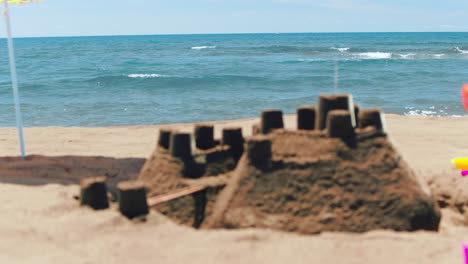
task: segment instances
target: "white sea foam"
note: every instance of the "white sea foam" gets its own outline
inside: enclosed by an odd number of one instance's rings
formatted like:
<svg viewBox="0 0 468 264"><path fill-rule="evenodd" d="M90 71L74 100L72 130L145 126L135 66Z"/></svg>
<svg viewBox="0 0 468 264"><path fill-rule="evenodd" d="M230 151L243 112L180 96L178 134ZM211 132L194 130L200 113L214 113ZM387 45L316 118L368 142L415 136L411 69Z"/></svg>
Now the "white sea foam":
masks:
<svg viewBox="0 0 468 264"><path fill-rule="evenodd" d="M446 55L444 54L418 54L414 53L402 54L397 54L382 52L366 52L364 53L354 54L361 58L368 59L388 59L392 58L401 59L421 59L436 58L440 58Z"/></svg>
<svg viewBox="0 0 468 264"><path fill-rule="evenodd" d="M454 50L459 53L464 54L468 54L468 50L464 50L459 47L455 47Z"/></svg>
<svg viewBox="0 0 468 264"><path fill-rule="evenodd" d="M215 46L194 46L196 47L192 47L190 48L194 50L209 49L213 49L217 47Z"/></svg>
<svg viewBox="0 0 468 264"><path fill-rule="evenodd" d="M413 57L417 56L417 54L411 53L407 54L397 54L397 56L398 56L405 59L411 58L415 58Z"/></svg>
<svg viewBox="0 0 468 264"><path fill-rule="evenodd" d="M404 113L404 115L411 116L437 116L438 112L429 110L411 110L409 111Z"/></svg>
<svg viewBox="0 0 468 264"><path fill-rule="evenodd" d="M422 110L411 110L409 111L404 113L405 116L429 116L434 117L447 116L460 118L461 117L466 117L462 115L449 115L444 111L440 111Z"/></svg>
<svg viewBox="0 0 468 264"><path fill-rule="evenodd" d="M353 54L356 56L366 59L388 59L392 58L399 59L429 59L434 58L438 59L444 56L446 56L446 54L418 54L414 53L402 54L378 52L364 52L366 53Z"/></svg>
<svg viewBox="0 0 468 264"><path fill-rule="evenodd" d="M387 59L392 57L392 53L380 52L364 52L366 53L362 53L356 54L360 57L368 59Z"/></svg>
<svg viewBox="0 0 468 264"><path fill-rule="evenodd" d="M436 109L436 107L434 106L430 106L429 109L424 110L418 109L417 109L414 107L405 107L408 111L404 113L404 115L409 116L443 116L460 117L464 117L461 115L449 115L445 110L448 108L446 107L442 107L445 109Z"/></svg>
<svg viewBox="0 0 468 264"><path fill-rule="evenodd" d="M154 78L165 77L169 77L168 75L154 74L129 74L128 77L131 78Z"/></svg>
<svg viewBox="0 0 468 264"><path fill-rule="evenodd" d="M345 52L349 50L350 48L349 47L345 48L340 48L333 47L329 48L332 49L337 50L341 52Z"/></svg>

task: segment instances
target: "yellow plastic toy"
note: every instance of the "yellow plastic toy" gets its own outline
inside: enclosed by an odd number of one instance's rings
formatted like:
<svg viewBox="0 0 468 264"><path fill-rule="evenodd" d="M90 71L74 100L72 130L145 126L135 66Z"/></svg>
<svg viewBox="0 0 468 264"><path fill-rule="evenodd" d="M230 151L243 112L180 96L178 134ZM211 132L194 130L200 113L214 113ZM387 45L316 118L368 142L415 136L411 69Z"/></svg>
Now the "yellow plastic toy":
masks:
<svg viewBox="0 0 468 264"><path fill-rule="evenodd" d="M452 159L452 163L454 163L456 168L456 169L461 170L468 170L468 157L464 157L460 158L456 158Z"/></svg>

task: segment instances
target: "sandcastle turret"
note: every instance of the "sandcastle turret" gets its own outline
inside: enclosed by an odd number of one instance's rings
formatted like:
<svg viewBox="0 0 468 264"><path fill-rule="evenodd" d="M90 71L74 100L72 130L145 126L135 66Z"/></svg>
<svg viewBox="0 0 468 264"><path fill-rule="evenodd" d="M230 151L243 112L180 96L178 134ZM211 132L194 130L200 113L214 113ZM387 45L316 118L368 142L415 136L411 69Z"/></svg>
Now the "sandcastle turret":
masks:
<svg viewBox="0 0 468 264"><path fill-rule="evenodd" d="M368 126L373 126L379 131L386 133L385 121L381 109L377 108L372 108L368 109L365 109L360 112L359 117L359 126L360 128L364 128Z"/></svg>
<svg viewBox="0 0 468 264"><path fill-rule="evenodd" d="M257 136L253 137L247 141L247 153L248 159L252 165L258 168L263 169L268 167L271 163L272 154L271 147L271 140L262 136Z"/></svg>
<svg viewBox="0 0 468 264"><path fill-rule="evenodd" d="M196 148L200 149L205 150L212 148L215 146L214 135L214 129L213 125L205 124L197 124L194 129L195 139Z"/></svg>
<svg viewBox="0 0 468 264"><path fill-rule="evenodd" d="M284 127L282 111L277 109L268 109L270 110L265 110L262 112L261 119L261 124L260 128L262 133L265 134L269 133L273 130L275 129L279 129Z"/></svg>
<svg viewBox="0 0 468 264"><path fill-rule="evenodd" d="M345 110L333 110L328 113L327 124L327 132L328 136L332 137L347 138L353 137L355 134L354 128L352 124L352 116L349 111Z"/></svg>
<svg viewBox="0 0 468 264"><path fill-rule="evenodd" d="M98 210L99 209L105 209L109 207L108 199L107 195L106 178L105 176L101 176L97 177L94 177L83 179L80 184L80 204L83 205L89 206L94 209Z"/></svg>
<svg viewBox="0 0 468 264"><path fill-rule="evenodd" d="M175 157L185 159L191 157L192 154L191 149L191 136L189 133L173 132L172 134L171 132L170 143L170 152L173 157Z"/></svg>
<svg viewBox="0 0 468 264"><path fill-rule="evenodd" d="M316 107L312 105L309 105L305 106L301 106L297 108L297 128L300 130L312 130L315 128L316 116Z"/></svg>
<svg viewBox="0 0 468 264"><path fill-rule="evenodd" d="M329 111L336 110L348 110L351 114L353 128L356 126L356 121L354 113L354 105L352 96L348 94L338 94L336 95L320 95L319 97L317 109L316 129L322 130L326 128L327 116Z"/></svg>
<svg viewBox="0 0 468 264"><path fill-rule="evenodd" d="M158 146L167 150L170 146L170 141L171 133L172 131L168 129L160 129L159 131Z"/></svg>
<svg viewBox="0 0 468 264"><path fill-rule="evenodd" d="M222 132L222 143L223 145L227 145L230 147L234 157L236 161L240 158L244 150L244 139L242 133L242 128L238 127L234 127L236 128L224 128Z"/></svg>
<svg viewBox="0 0 468 264"><path fill-rule="evenodd" d="M149 213L146 196L146 188L142 182L133 180L134 181L127 181L121 182L117 185L119 200L119 209L122 214L131 219L138 216L145 215Z"/></svg>

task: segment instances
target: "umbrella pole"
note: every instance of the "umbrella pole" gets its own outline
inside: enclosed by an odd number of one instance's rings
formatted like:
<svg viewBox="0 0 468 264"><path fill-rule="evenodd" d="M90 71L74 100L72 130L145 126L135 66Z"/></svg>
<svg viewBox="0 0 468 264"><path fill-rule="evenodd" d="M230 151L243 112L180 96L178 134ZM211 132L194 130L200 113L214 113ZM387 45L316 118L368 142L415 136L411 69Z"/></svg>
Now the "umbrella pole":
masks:
<svg viewBox="0 0 468 264"><path fill-rule="evenodd" d="M18 135L19 139L21 156L25 158L25 151L23 135L23 128L19 96L16 69L14 52L11 29L8 6L7 0L4 0L4 15L6 27L8 44L9 56L10 67L11 79L13 90L14 102L15 106L16 120Z"/></svg>

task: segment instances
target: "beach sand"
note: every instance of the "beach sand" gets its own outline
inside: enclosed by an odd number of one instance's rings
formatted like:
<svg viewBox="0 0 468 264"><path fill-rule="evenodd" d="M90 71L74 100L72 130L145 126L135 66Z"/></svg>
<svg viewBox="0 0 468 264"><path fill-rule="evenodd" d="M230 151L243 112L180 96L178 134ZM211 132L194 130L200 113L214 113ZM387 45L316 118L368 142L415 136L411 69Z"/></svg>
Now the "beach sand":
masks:
<svg viewBox="0 0 468 264"><path fill-rule="evenodd" d="M309 236L265 230L195 230L174 224L156 212L151 212L146 223L133 222L121 217L115 208L97 212L79 206L73 196L79 193L78 185L60 185L56 184L24 185L21 180L4 179L0 174L0 201L3 216L0 221L0 263L216 263L303 263L307 262L346 263L463 263L461 243L468 240L468 221L465 216L468 206L468 179L461 177L450 161L453 157L468 156L468 142L460 139L461 134L468 129L468 120L464 118L440 117L411 117L386 114L389 137L417 175L425 190L446 203L442 211L442 222L439 232L398 232L379 230L361 234L331 233ZM26 153L51 156L73 155L102 156L120 158L147 158L155 148L158 128L167 127L191 132L194 124L172 124L172 125L93 128L68 127L25 128ZM0 128L0 156L18 156L18 151L15 128ZM240 120L215 122L215 137L219 138L222 127L238 126L243 128L244 135L251 135L251 126L259 119L252 118ZM295 128L295 116L285 116L286 128Z"/></svg>

